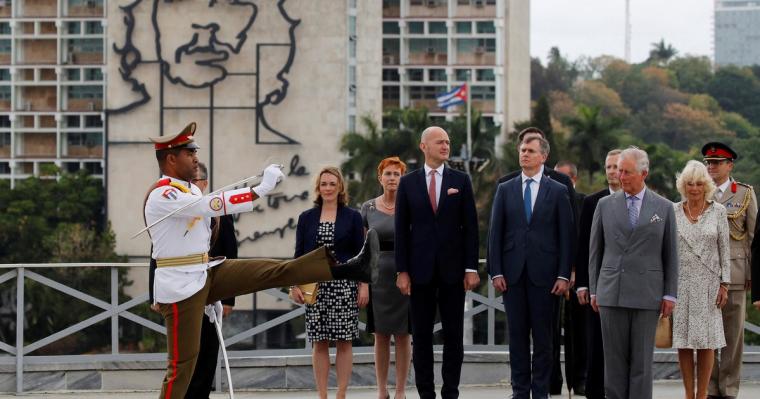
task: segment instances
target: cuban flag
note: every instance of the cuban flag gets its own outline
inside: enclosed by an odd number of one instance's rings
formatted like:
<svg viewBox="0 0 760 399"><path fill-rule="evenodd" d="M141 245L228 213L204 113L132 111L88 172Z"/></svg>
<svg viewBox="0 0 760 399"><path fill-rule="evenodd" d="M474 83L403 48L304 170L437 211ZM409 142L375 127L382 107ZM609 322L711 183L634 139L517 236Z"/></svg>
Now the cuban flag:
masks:
<svg viewBox="0 0 760 399"><path fill-rule="evenodd" d="M455 88L448 92L441 94L436 97L438 107L445 109L449 107L465 103L467 98L467 84L463 84L463 85Z"/></svg>

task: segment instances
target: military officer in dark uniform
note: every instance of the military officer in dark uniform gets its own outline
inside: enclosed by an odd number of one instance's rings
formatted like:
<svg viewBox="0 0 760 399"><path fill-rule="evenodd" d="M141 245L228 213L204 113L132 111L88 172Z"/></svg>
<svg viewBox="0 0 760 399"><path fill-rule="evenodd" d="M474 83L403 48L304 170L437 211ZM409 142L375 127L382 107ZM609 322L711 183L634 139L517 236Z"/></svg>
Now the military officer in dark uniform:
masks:
<svg viewBox="0 0 760 399"><path fill-rule="evenodd" d="M727 346L717 351L708 391L708 398L734 398L738 396L741 371L744 336L744 323L746 311L746 293L751 287L751 245L754 236L757 213L757 200L752 186L736 181L730 176L735 161L738 157L736 152L727 145L719 142L709 142L702 147L702 153L710 175L718 188L715 193L713 199L726 207L730 231L731 282L729 286L728 302L722 310L724 329Z"/></svg>

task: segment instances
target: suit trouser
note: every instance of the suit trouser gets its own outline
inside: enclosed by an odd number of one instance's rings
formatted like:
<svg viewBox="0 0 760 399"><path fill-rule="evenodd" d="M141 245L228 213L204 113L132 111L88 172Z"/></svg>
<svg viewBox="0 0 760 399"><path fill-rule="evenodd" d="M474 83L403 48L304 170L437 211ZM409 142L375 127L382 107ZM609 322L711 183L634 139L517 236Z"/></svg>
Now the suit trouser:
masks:
<svg viewBox="0 0 760 399"><path fill-rule="evenodd" d="M565 379L567 386L575 392L585 390L587 361L586 344L586 308L579 303L575 290L569 290L569 300L562 296L557 303L556 309L558 309L554 326L556 329L553 333L553 350L551 386L551 394L557 394L561 392L563 381L561 371L561 350L560 343L564 346Z"/></svg>
<svg viewBox="0 0 760 399"><path fill-rule="evenodd" d="M160 311L164 316L167 329L167 344L168 364L159 399L184 398L194 369L199 349L201 326L204 317L203 306L222 299L251 293L267 289L307 283L331 280L332 276L330 269L331 260L325 249L321 247L299 258L285 261L268 259L231 259L209 269L206 283L202 289L190 297L179 302L159 305Z"/></svg>
<svg viewBox="0 0 760 399"><path fill-rule="evenodd" d="M463 348L463 325L465 292L462 282L451 284L437 283L433 282L429 284L413 284L410 299L413 334L413 364L415 372L415 381L418 392L421 399L435 398L433 342L433 331L437 306L440 316L444 342L441 374L443 382L441 397L445 399L458 398L459 394L458 390L464 353Z"/></svg>
<svg viewBox="0 0 760 399"><path fill-rule="evenodd" d="M601 328L601 322L599 314L589 305L585 307L586 315L586 351L587 367L585 387L587 399L601 399L605 398L605 391L604 386L605 382L604 365L604 355L603 340Z"/></svg>
<svg viewBox="0 0 760 399"><path fill-rule="evenodd" d="M659 310L651 310L617 307L599 306L600 312L605 360L605 388L607 399L651 399L653 394L653 384L652 367L656 327L659 315Z"/></svg>
<svg viewBox="0 0 760 399"><path fill-rule="evenodd" d="M715 360L708 389L709 395L722 396L738 396L740 382L744 336L744 323L746 311L746 290L729 290L728 301L722 310L723 323L726 342L726 347L715 351Z"/></svg>
<svg viewBox="0 0 760 399"><path fill-rule="evenodd" d="M185 399L208 399L211 391L215 375L220 344L217 336L215 324L209 322L207 318L202 318L199 350L196 363L192 377L189 383Z"/></svg>
<svg viewBox="0 0 760 399"><path fill-rule="evenodd" d="M551 287L538 287L529 282L525 272L517 283L509 286L503 297L508 323L511 381L514 398L528 398L532 392L533 398L547 398L549 393L552 363L552 334L553 310L559 298L551 293ZM533 343L533 354L531 359L531 336Z"/></svg>

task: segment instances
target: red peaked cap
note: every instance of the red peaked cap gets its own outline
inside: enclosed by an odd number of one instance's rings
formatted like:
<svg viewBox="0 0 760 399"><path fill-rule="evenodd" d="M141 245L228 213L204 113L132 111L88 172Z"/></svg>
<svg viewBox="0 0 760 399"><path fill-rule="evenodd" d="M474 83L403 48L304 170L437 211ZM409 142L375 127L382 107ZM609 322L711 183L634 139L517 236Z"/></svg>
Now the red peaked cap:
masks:
<svg viewBox="0 0 760 399"><path fill-rule="evenodd" d="M194 141L194 135L196 131L196 122L191 122L178 134L171 136L150 137L150 141L154 143L154 149L157 151L175 148L183 148L196 149L200 148Z"/></svg>
<svg viewBox="0 0 760 399"><path fill-rule="evenodd" d="M704 160L724 160L722 159L734 160L738 157L737 153L727 145L723 143L719 142L711 142L704 145L701 151L704 157Z"/></svg>

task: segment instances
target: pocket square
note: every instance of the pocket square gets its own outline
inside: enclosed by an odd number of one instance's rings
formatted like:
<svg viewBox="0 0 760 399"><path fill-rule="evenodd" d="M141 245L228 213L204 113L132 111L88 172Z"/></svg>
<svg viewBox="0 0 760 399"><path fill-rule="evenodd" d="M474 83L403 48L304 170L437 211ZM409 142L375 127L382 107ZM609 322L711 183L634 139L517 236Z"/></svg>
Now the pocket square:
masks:
<svg viewBox="0 0 760 399"><path fill-rule="evenodd" d="M650 220L650 224L651 223L661 222L663 220L656 214L654 214Z"/></svg>
<svg viewBox="0 0 760 399"><path fill-rule="evenodd" d="M458 189L454 188L449 188L447 191L447 195L453 195L458 193L459 191Z"/></svg>

